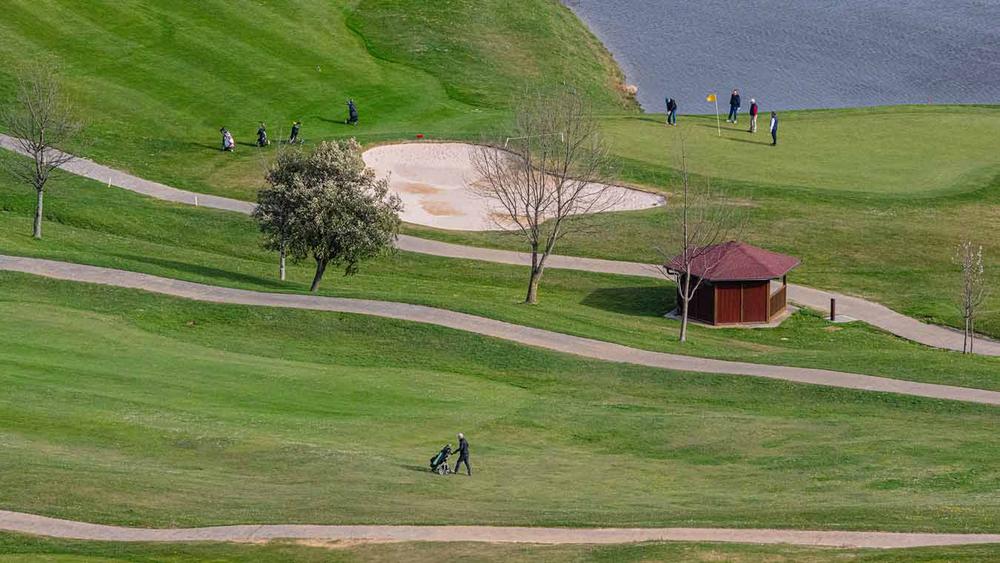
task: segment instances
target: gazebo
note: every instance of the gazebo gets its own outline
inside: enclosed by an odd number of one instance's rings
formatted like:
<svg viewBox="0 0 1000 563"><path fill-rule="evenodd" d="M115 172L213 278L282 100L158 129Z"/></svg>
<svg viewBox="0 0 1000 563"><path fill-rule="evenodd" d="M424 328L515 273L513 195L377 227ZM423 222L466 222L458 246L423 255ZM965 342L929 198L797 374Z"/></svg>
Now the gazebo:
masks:
<svg viewBox="0 0 1000 563"><path fill-rule="evenodd" d="M702 282L690 301L689 318L712 325L768 324L786 312L787 273L801 262L797 258L769 251L741 242L731 241L698 249L690 265L691 283ZM680 255L666 264L667 271L679 277L684 273L684 262ZM678 288L678 311L682 313L683 301Z"/></svg>

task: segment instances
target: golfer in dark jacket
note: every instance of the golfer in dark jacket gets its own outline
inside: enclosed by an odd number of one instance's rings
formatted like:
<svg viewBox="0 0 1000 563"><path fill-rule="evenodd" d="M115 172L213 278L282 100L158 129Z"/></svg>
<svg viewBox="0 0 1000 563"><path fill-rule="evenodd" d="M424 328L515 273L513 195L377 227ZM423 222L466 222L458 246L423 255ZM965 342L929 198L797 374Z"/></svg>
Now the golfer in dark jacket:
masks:
<svg viewBox="0 0 1000 563"><path fill-rule="evenodd" d="M463 433L458 433L459 444L456 450L458 456L458 460L455 465L454 469L454 473L457 474L459 470L460 465L464 462L466 466L468 476L471 476L471 467L469 464L469 445L465 438Z"/></svg>
<svg viewBox="0 0 1000 563"><path fill-rule="evenodd" d="M772 137L772 146L775 146L777 143L778 123L778 119L775 112L771 112L770 128L770 132Z"/></svg>
<svg viewBox="0 0 1000 563"><path fill-rule="evenodd" d="M672 98L667 97L666 101L667 115L667 125L676 125L676 118L677 106L676 101Z"/></svg>
<svg viewBox="0 0 1000 563"><path fill-rule="evenodd" d="M347 123L351 125L357 125L359 120L359 116L357 108L352 98L347 102L349 115Z"/></svg>
<svg viewBox="0 0 1000 563"><path fill-rule="evenodd" d="M741 98L739 94L738 89L733 89L730 100L730 109L729 116L726 121L735 124L737 121L737 113L741 106Z"/></svg>
<svg viewBox="0 0 1000 563"><path fill-rule="evenodd" d="M291 131L290 137L288 143L291 144L295 144L299 142L298 136L302 125L300 121L295 121L292 126Z"/></svg>

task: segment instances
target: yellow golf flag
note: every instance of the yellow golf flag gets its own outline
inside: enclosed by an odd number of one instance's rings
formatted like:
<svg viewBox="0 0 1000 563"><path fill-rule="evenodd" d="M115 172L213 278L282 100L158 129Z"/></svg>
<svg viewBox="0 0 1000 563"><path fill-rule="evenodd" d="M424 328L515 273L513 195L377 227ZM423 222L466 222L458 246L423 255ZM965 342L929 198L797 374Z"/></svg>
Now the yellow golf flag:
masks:
<svg viewBox="0 0 1000 563"><path fill-rule="evenodd" d="M708 102L714 102L718 99L717 98L715 93L709 93L706 98L707 103Z"/></svg>

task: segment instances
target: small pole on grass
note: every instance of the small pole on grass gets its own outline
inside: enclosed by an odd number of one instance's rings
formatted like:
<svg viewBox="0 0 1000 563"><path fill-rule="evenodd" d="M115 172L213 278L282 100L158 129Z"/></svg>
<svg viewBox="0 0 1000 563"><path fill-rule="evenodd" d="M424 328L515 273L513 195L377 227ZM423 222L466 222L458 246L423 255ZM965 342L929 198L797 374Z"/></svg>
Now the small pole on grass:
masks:
<svg viewBox="0 0 1000 563"><path fill-rule="evenodd" d="M721 137L721 124L718 105L717 95L714 91L709 93L706 97L706 102L714 102L717 120L717 124L718 136Z"/></svg>
<svg viewBox="0 0 1000 563"><path fill-rule="evenodd" d="M835 322L836 318L836 299L831 297L830 302L830 320L831 322Z"/></svg>
<svg viewBox="0 0 1000 563"><path fill-rule="evenodd" d="M715 107L717 120L717 124L718 136L721 137L721 124L718 105L717 96L715 98Z"/></svg>

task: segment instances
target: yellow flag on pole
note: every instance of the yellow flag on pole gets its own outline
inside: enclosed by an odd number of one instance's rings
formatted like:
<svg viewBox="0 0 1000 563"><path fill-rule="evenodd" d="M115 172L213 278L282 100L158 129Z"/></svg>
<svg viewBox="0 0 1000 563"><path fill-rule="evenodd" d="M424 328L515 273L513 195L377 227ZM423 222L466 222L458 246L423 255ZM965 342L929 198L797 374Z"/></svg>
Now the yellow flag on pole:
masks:
<svg viewBox="0 0 1000 563"><path fill-rule="evenodd" d="M707 103L708 102L714 102L718 99L717 98L715 93L709 93L706 98Z"/></svg>

